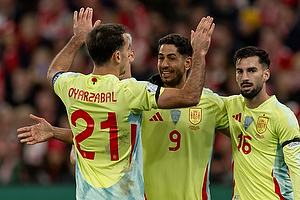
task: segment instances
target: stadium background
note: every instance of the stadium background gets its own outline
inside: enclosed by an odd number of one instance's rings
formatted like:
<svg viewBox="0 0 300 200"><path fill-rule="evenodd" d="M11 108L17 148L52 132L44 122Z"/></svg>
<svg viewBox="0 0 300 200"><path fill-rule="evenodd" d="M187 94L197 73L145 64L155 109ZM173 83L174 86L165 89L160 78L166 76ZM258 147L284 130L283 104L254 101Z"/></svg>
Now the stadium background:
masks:
<svg viewBox="0 0 300 200"><path fill-rule="evenodd" d="M30 146L20 144L17 135L16 128L34 123L29 119L29 113L33 113L46 119L56 126L68 127L65 111L60 101L54 94L52 89L46 82L46 73L51 60L65 44L72 34L73 11L86 6L94 7L94 19L101 19L103 23L116 22L126 25L133 38L133 48L137 55L132 67L133 76L139 80L147 80L152 74L156 73L157 51L157 40L168 33L175 32L190 38L190 30L195 28L202 16L210 15L215 18L216 28L213 35L211 47L207 56L207 71L206 86L221 95L239 94L239 90L235 82L235 73L232 61L232 56L235 50L246 45L255 45L267 50L271 59L271 79L268 83L268 90L270 94L276 94L280 101L289 105L299 119L300 87L300 14L299 1L294 0L139 0L5 0L0 0L0 181L0 199L75 199L74 176L74 169L69 162L69 154L70 146L59 141L51 140L46 143ZM211 168L210 179L212 186L212 199L229 199L232 191L231 154L231 145L229 139L217 133ZM85 49L83 47L78 53L70 70L91 73L92 65Z"/></svg>

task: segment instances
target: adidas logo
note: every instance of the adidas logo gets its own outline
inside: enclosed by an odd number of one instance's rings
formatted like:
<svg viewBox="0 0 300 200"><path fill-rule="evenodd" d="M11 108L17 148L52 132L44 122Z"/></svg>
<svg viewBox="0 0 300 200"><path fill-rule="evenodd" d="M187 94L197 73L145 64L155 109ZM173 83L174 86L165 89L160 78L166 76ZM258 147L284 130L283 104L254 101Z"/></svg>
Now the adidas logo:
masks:
<svg viewBox="0 0 300 200"><path fill-rule="evenodd" d="M236 115L231 116L233 117L233 118L240 122L241 122L241 113L240 113Z"/></svg>
<svg viewBox="0 0 300 200"><path fill-rule="evenodd" d="M152 115L152 118L148 121L163 121L163 120L160 114L159 113L158 111L153 117Z"/></svg>

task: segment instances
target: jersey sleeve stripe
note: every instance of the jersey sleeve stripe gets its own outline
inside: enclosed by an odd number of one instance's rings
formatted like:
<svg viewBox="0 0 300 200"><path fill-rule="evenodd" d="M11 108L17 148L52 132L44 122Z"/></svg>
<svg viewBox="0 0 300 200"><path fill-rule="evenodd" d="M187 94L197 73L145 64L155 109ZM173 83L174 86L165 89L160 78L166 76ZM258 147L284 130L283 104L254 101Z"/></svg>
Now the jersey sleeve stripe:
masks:
<svg viewBox="0 0 300 200"><path fill-rule="evenodd" d="M276 101L276 102L273 103L278 107L283 111L284 111L289 122L290 127L297 127L297 121L296 123L297 118L296 120L294 113L287 107L280 103Z"/></svg>

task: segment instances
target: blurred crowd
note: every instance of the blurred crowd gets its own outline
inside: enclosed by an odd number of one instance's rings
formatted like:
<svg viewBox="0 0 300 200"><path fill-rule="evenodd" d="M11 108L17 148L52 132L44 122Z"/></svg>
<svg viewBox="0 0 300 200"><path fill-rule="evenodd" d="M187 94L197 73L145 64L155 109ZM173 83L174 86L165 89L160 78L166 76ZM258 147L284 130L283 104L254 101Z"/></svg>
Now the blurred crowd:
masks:
<svg viewBox="0 0 300 200"><path fill-rule="evenodd" d="M46 72L53 58L67 42L73 32L73 11L88 6L94 8L94 20L101 19L102 23L115 22L125 24L133 37L133 48L137 54L132 66L133 77L139 80L146 80L157 71L157 42L159 38L173 32L179 33L189 38L191 29L195 29L201 17L208 15L214 17L216 25L207 59L206 87L221 95L239 94L239 90L235 81L235 71L232 61L233 52L244 46L252 45L261 47L269 53L271 60L271 79L268 84L269 94L276 94L280 101L287 104L295 113L299 119L300 115L300 0L142 0L0 0L0 176L0 185L9 184L26 184L33 183L44 184L67 183L74 182L74 168L69 161L70 145L54 140L32 146L21 144L18 139L16 129L20 127L35 124L29 117L30 113L43 117L53 125L64 127L69 127L64 108L62 104L46 81ZM210 177L212 183L232 183L231 162L231 143L229 139L217 132L216 136ZM82 47L76 56L70 70L85 73L91 73L92 66L86 50Z"/></svg>

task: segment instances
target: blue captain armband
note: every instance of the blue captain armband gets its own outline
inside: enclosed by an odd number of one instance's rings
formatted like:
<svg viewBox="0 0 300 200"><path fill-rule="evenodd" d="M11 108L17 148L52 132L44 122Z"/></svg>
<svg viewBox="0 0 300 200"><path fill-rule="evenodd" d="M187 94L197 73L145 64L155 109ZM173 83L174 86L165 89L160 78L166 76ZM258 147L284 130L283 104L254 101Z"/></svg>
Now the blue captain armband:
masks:
<svg viewBox="0 0 300 200"><path fill-rule="evenodd" d="M288 148L291 148L295 146L300 146L300 139L298 138L294 138L294 139L287 141L283 142L282 147L282 148L287 145L290 147Z"/></svg>
<svg viewBox="0 0 300 200"><path fill-rule="evenodd" d="M54 87L54 84L59 76L63 73L65 73L65 71L61 71L59 72L58 72L53 76L52 81L52 87Z"/></svg>

